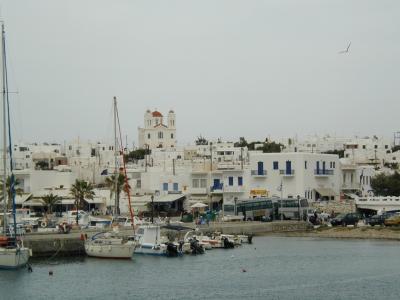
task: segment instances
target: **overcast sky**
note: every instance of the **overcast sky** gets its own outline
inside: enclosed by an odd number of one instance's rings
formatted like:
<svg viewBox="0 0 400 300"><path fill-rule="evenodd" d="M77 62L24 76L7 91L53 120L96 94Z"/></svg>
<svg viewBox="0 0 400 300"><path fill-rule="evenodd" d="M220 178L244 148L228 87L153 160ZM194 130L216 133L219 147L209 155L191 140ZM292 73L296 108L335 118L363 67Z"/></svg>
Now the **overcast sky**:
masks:
<svg viewBox="0 0 400 300"><path fill-rule="evenodd" d="M208 138L235 140L241 135L250 139L314 134L349 135L382 135L390 137L399 129L400 96L400 1L296 0L259 1L253 0L144 1L119 0L1 0L1 13L6 27L10 88L13 105L13 123L15 140L61 142L76 138L96 140L108 140L112 138L112 97L117 95L123 132L128 135L129 144L137 140L137 126L143 126L143 116L146 109L157 109L165 114L172 108L177 114L177 137L180 144L191 142L200 134ZM348 54L337 54L351 42Z"/></svg>

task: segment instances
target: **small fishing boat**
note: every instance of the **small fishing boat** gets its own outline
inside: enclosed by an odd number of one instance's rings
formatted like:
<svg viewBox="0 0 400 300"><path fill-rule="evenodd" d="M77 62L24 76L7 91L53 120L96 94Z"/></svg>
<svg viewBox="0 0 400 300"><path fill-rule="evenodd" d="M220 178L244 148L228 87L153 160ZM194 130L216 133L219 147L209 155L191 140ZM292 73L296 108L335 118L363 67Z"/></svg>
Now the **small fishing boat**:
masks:
<svg viewBox="0 0 400 300"><path fill-rule="evenodd" d="M181 255L183 252L179 250L179 246L171 242L162 242L160 235L160 226L156 225L142 225L137 229L136 236L137 246L135 249L135 254L140 254L161 256L165 256L172 257Z"/></svg>

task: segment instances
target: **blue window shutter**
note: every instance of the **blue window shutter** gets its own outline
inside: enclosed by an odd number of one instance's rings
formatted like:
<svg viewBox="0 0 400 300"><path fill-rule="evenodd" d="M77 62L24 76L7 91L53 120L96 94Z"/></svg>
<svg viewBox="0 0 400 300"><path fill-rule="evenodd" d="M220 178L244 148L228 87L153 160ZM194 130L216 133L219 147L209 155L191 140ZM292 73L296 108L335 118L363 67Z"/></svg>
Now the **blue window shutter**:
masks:
<svg viewBox="0 0 400 300"><path fill-rule="evenodd" d="M233 177L231 176L228 178L229 182L229 186L233 186Z"/></svg>
<svg viewBox="0 0 400 300"><path fill-rule="evenodd" d="M168 191L168 183L163 183L163 189L164 191Z"/></svg>
<svg viewBox="0 0 400 300"><path fill-rule="evenodd" d="M173 183L173 189L174 191L178 191L178 183Z"/></svg>
<svg viewBox="0 0 400 300"><path fill-rule="evenodd" d="M238 179L238 185L241 186L243 185L243 177L239 176Z"/></svg>

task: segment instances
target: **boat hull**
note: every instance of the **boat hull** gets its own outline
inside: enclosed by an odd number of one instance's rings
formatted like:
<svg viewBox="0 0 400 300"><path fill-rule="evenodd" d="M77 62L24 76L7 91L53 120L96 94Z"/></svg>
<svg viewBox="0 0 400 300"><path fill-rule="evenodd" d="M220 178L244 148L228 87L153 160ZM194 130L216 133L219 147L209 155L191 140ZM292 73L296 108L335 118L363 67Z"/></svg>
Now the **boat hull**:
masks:
<svg viewBox="0 0 400 300"><path fill-rule="evenodd" d="M131 259L133 256L135 248L135 244L113 245L95 245L90 243L86 243L88 244L85 244L85 251L87 255L92 257L109 258L116 258Z"/></svg>
<svg viewBox="0 0 400 300"><path fill-rule="evenodd" d="M28 262L30 255L30 249L28 248L0 248L0 269L17 269L25 266Z"/></svg>

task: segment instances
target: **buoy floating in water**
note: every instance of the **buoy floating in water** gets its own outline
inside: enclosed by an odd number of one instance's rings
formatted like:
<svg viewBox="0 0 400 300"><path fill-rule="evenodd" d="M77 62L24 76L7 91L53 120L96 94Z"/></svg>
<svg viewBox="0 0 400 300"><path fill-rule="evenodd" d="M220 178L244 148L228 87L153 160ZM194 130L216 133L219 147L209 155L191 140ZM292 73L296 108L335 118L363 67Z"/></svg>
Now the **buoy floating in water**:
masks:
<svg viewBox="0 0 400 300"><path fill-rule="evenodd" d="M49 270L49 276L52 276L53 275L53 271L51 270Z"/></svg>
<svg viewBox="0 0 400 300"><path fill-rule="evenodd" d="M247 270L243 268L242 271L243 272L247 272Z"/></svg>

